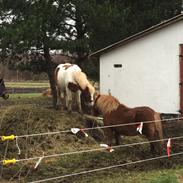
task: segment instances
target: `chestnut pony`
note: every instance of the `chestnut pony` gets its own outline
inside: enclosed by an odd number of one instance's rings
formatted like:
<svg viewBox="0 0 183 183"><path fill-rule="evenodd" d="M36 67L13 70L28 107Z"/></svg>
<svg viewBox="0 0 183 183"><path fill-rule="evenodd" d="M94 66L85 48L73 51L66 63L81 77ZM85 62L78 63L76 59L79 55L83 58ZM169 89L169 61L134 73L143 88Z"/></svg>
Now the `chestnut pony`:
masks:
<svg viewBox="0 0 183 183"><path fill-rule="evenodd" d="M160 118L160 114L156 112L152 109L149 107L144 107L146 106L140 107L130 108L120 103L117 99L110 95L106 95L96 94L94 97L94 104L93 109L94 115L102 114L103 118L104 126L116 125L120 125L119 126L113 127L109 127L104 129L104 132L106 136L108 145L112 145L112 138L115 134L116 144L119 145L120 135L132 136L139 135L140 135L139 131L137 131L137 127L142 123L140 122L145 122L147 123L143 123L142 134L146 136L149 141L158 140L162 139L163 137L162 126ZM150 142L151 153L152 152L153 153L158 152L159 153L163 150L160 150L161 145L163 145L162 141L158 142ZM124 124L123 126L120 124ZM129 124L132 123L131 125ZM124 125L127 124L129 125Z"/></svg>
<svg viewBox="0 0 183 183"><path fill-rule="evenodd" d="M93 98L95 91L94 87L91 85L87 78L86 74L83 72L81 70L79 66L75 64L66 63L64 64L59 64L56 69L55 72L56 81L57 89L57 94L58 92L57 99L57 104L58 106L61 101L60 99L62 94L64 95L65 103L65 107L67 108L68 112L71 112L72 110L72 102L73 104L72 94L75 94L76 96L76 100L79 112L82 112L81 103L81 94L86 105L92 106L93 104Z"/></svg>
<svg viewBox="0 0 183 183"><path fill-rule="evenodd" d="M6 100L9 98L9 94L8 96L6 89L4 82L4 81L1 77L0 82L0 97L1 97Z"/></svg>

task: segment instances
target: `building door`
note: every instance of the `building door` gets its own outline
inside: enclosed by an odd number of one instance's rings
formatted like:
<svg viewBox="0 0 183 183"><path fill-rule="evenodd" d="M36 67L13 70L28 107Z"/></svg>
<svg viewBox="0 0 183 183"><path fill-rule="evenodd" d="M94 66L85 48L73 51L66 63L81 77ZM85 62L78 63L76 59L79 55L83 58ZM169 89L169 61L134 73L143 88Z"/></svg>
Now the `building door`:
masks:
<svg viewBox="0 0 183 183"><path fill-rule="evenodd" d="M180 88L180 111L182 116L183 114L183 44L180 44L180 52L179 56L180 68L180 82L179 84Z"/></svg>

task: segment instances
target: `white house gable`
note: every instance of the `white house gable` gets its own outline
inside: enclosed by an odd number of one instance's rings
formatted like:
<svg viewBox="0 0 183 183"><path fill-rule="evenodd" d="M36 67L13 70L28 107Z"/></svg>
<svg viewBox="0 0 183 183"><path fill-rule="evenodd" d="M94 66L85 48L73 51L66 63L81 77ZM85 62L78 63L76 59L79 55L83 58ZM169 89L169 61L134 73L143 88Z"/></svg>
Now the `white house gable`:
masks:
<svg viewBox="0 0 183 183"><path fill-rule="evenodd" d="M106 94L110 92L113 96L117 97L121 102L131 107L140 106L149 106L160 112L167 113L174 113L179 111L180 107L179 82L180 81L179 66L179 45L183 43L183 21L179 21L177 22L155 31L148 34L103 54L100 57L100 88L101 92Z"/></svg>

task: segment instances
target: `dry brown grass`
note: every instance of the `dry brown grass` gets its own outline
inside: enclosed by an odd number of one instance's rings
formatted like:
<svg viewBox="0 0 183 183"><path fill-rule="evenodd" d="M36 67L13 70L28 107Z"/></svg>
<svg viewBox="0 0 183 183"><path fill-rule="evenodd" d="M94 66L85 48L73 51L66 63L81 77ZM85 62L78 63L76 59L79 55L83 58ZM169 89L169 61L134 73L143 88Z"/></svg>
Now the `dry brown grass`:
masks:
<svg viewBox="0 0 183 183"><path fill-rule="evenodd" d="M1 174L5 180L15 180L15 182L27 182L31 180L37 180L80 171L93 169L123 163L134 161L151 157L154 156L149 153L149 145L148 144L141 146L134 146L126 148L121 148L117 149L112 153L108 153L103 151L53 158L44 159L36 172L32 169L37 161L33 161L18 163L12 166L0 167ZM20 96L20 98L11 98L5 103L1 103L2 107L0 113L0 135L8 135L13 134L18 135L56 131L60 131L74 127L79 127L83 128L87 124L85 117L75 112L71 113L56 111L51 108L51 98L46 98L39 96L31 98L25 98ZM97 148L99 147L99 143L89 135L89 138L80 138L70 133L65 133L63 134L42 136L18 139L18 141L21 151L21 155L18 157L18 150L14 141L0 143L0 159L3 159L6 154L6 158L15 158L19 159L40 156L43 154L48 155L58 153L70 152L79 150ZM129 166L110 171L95 173L90 176L82 176L77 178L79 181L74 177L58 181L60 182L82 182L80 183L91 182L97 182L96 179L103 180L106 176L116 178L116 174L120 174L126 180L132 180L127 178L128 172L137 172L161 170L165 168L172 168L183 163L181 156L176 158L166 159ZM163 125L165 138L182 135L183 129L183 125L182 121L177 121L173 122L169 122ZM173 141L172 153L182 151L183 141L179 140L180 141ZM144 141L144 138L139 137L130 138L126 137L122 139L124 144ZM7 153L4 152L7 146ZM134 177L133 180L137 181Z"/></svg>

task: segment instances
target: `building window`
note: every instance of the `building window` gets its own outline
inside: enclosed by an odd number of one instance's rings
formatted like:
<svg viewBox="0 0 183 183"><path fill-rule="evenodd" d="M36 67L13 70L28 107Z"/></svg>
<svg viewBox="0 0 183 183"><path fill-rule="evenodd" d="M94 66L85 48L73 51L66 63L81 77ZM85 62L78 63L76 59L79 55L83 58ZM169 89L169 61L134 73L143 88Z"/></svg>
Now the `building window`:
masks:
<svg viewBox="0 0 183 183"><path fill-rule="evenodd" d="M122 64L114 64L114 68L122 68Z"/></svg>

